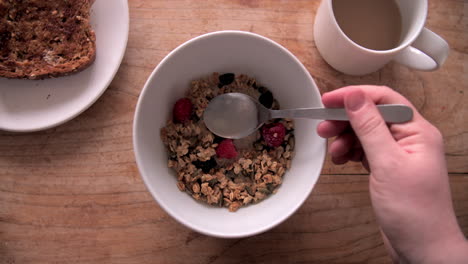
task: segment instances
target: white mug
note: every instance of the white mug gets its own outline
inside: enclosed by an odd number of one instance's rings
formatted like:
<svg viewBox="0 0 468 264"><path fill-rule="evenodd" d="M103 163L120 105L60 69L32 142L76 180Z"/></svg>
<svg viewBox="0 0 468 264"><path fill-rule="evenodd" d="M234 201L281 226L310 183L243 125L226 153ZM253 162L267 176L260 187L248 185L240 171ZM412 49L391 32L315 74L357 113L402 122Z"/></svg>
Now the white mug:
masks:
<svg viewBox="0 0 468 264"><path fill-rule="evenodd" d="M443 64L447 57L449 52L449 47L446 41L436 34L424 27L428 8L428 0L395 0L399 7L402 18L402 35L400 43L397 47L387 50L372 50L359 45L346 36L339 26L335 18L332 6L333 0L323 0L321 3L316 15L314 27L314 36L316 45L319 52L325 61L335 69L346 74L353 75L363 75L376 71L392 60L414 69L426 71L436 70Z"/></svg>

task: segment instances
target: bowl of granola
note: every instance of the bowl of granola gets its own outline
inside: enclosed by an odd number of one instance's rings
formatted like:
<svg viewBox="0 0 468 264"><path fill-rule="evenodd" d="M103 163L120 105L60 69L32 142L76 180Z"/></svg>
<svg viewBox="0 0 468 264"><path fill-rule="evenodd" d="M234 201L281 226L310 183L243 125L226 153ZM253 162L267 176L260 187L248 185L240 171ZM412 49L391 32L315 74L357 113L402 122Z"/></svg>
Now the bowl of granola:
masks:
<svg viewBox="0 0 468 264"><path fill-rule="evenodd" d="M242 139L228 139L213 135L203 123L203 113L211 99L221 94L233 92L244 93L256 99L266 107L274 109L309 107L322 107L320 93L309 73L296 57L282 46L260 35L241 31L219 31L200 36L186 42L167 55L156 68L147 81L139 98L135 114L133 140L136 159L141 176L153 197L164 210L182 224L198 232L208 235L227 238L251 236L273 228L294 213L309 196L320 174L326 153L326 141L318 136L315 131L318 121L278 119L269 121L256 132Z"/></svg>

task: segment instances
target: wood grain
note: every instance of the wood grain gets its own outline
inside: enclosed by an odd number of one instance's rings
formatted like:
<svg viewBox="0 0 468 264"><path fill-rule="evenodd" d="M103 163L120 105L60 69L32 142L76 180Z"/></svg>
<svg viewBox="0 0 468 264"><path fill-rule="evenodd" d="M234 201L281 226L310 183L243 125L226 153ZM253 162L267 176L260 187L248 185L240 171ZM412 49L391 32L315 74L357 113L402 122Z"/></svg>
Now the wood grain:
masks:
<svg viewBox="0 0 468 264"><path fill-rule="evenodd" d="M194 232L182 226L167 215L156 205L138 178L133 181L121 176L112 180L114 186L128 186L124 188L114 187L114 191L93 188L96 184L89 182L87 190L76 193L63 191L73 187L74 183L50 185L45 191L18 188L13 191L2 190L0 205L0 233L2 240L0 247L0 260L4 263L44 263L51 261L58 263L363 263L389 263L374 217L368 194L368 177L363 175L322 175L313 194L297 212L281 225L263 234L251 238L227 240L208 237ZM463 230L468 233L468 180L466 176L452 175L451 182L457 214Z"/></svg>
<svg viewBox="0 0 468 264"><path fill-rule="evenodd" d="M424 116L442 131L446 145L446 154L457 217L464 232L468 235L468 110L467 106L468 21L465 1L449 0L431 0L426 26L446 39L452 48L446 64L436 72L419 72L391 63L378 72L362 77L347 76L334 71L320 58L313 41L313 21L319 1L274 1L224 0L208 1L186 0L180 1L130 0L130 37L124 61L109 89L91 108L75 119L61 126L37 133L19 134L0 132L0 263L291 263L390 263L379 234L369 199L367 176L358 163L335 167L327 158L320 180L313 193L299 211L279 226L261 235L244 239L226 240L203 236L184 227L171 218L155 203L141 180L135 164L132 143L132 123L135 106L140 92L149 74L167 53L185 41L203 33L225 29L234 29L251 31L273 39L293 52L307 68L317 83L322 93L350 84L371 84L388 85L409 98Z"/></svg>

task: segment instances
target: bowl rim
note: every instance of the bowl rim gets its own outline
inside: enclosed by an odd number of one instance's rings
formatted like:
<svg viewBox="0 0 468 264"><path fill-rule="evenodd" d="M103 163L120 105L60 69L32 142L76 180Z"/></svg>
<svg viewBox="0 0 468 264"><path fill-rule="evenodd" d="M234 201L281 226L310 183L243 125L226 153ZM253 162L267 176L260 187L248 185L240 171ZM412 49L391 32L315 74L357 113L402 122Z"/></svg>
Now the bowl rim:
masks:
<svg viewBox="0 0 468 264"><path fill-rule="evenodd" d="M231 233L225 233L203 229L183 219L158 197L158 195L149 182L148 176L144 174L142 157L139 149L138 138L139 130L138 126L140 119L142 108L142 101L149 89L148 87L153 80L155 75L172 56L193 43L211 37L222 35L238 35L249 36L254 38L258 38L276 47L291 58L302 70L317 91L320 97L320 92L314 80L309 72L296 56L283 46L268 38L258 34L247 31L235 30L221 30L207 33L197 36L186 41L168 53L159 63L152 72L145 83L137 101L133 124L133 148L138 170L145 185L154 199L164 211L181 224L199 233L213 237L224 238L239 238L248 237L263 233L275 227L283 222L296 212L304 203L310 195L320 177L320 173L303 200L292 207L282 216L277 219L254 231ZM321 172L323 168L326 156L327 144L324 138L322 142L325 151L321 158L318 169ZM319 105L323 107L321 100Z"/></svg>

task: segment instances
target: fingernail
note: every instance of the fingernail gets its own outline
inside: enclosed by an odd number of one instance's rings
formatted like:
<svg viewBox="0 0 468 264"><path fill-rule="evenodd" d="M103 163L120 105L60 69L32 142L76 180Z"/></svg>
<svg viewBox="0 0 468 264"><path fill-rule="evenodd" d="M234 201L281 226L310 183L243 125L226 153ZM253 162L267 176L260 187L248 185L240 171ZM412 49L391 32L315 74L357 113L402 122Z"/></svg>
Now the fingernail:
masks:
<svg viewBox="0 0 468 264"><path fill-rule="evenodd" d="M365 94L359 89L356 90L351 92L346 95L345 100L345 104L346 108L352 111L357 111L364 105L365 101Z"/></svg>

